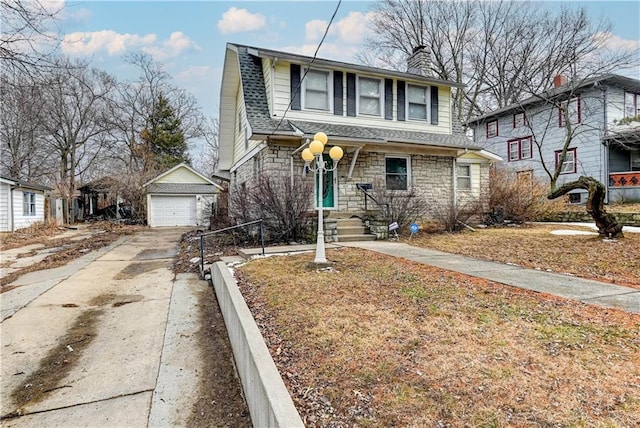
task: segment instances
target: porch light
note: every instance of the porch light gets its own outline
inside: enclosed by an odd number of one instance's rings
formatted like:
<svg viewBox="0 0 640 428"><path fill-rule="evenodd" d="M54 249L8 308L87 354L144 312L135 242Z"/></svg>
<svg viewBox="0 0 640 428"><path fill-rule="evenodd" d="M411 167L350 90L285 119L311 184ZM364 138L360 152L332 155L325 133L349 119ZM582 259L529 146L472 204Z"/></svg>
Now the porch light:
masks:
<svg viewBox="0 0 640 428"><path fill-rule="evenodd" d="M319 132L314 135L314 139L309 145L309 147L304 149L301 154L302 158L309 167L310 170L317 173L318 221L316 251L314 263L319 264L327 264L325 253L324 231L323 220L323 188L324 174L336 170L339 162L343 156L343 150L338 146L334 146L329 150L329 155L333 161L333 165L330 167L323 157L324 148L328 141L327 135L323 132Z"/></svg>

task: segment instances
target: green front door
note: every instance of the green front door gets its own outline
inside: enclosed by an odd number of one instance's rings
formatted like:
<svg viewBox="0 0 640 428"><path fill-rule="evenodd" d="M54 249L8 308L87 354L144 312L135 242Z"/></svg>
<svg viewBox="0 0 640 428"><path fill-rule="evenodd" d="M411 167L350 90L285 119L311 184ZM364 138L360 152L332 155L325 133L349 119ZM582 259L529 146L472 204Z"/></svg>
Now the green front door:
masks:
<svg viewBox="0 0 640 428"><path fill-rule="evenodd" d="M322 192L322 198L323 208L334 208L335 206L334 172L335 171L326 171L323 173ZM332 167L333 163L332 159L327 154L323 154L323 158L325 162L327 167ZM316 171L316 187L315 191L316 195L316 208L318 208L318 201L319 189L318 174Z"/></svg>

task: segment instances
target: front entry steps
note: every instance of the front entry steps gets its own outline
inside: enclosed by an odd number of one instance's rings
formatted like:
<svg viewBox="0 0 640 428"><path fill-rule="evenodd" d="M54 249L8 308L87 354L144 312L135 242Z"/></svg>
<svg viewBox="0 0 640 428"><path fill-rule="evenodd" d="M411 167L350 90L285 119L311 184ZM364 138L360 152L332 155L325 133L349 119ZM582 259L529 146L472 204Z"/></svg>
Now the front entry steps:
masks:
<svg viewBox="0 0 640 428"><path fill-rule="evenodd" d="M337 242L344 242L371 241L376 240L376 236L370 232L367 226L365 226L361 219L357 217L350 218L336 218L337 228Z"/></svg>

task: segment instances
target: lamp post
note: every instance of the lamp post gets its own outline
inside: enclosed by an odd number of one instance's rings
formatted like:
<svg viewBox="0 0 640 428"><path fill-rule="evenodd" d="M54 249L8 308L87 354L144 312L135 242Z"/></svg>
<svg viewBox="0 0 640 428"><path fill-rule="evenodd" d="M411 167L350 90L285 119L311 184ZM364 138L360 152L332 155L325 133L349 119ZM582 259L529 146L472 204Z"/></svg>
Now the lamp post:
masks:
<svg viewBox="0 0 640 428"><path fill-rule="evenodd" d="M339 146L335 146L330 149L329 154L333 162L333 166L329 168L323 158L324 148L328 141L327 135L323 132L319 132L314 135L313 141L302 151L301 156L311 171L318 173L318 223L316 253L314 263L326 263L323 218L323 179L324 173L333 171L337 169L338 163L343 158L343 150Z"/></svg>

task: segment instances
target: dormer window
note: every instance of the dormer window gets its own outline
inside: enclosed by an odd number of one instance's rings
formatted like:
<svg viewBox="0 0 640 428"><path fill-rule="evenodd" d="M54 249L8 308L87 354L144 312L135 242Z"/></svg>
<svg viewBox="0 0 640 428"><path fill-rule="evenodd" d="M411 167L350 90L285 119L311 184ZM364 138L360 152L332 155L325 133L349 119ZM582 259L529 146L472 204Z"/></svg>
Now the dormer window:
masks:
<svg viewBox="0 0 640 428"><path fill-rule="evenodd" d="M428 113L429 99L429 88L413 85L408 85L407 87L408 97L407 95L408 103L408 115L409 119L420 120L425 120L429 117Z"/></svg>
<svg viewBox="0 0 640 428"><path fill-rule="evenodd" d="M316 70L309 69L304 78L303 103L304 109L320 110L329 111L330 109L330 75L328 71Z"/></svg>
<svg viewBox="0 0 640 428"><path fill-rule="evenodd" d="M381 91L382 79L377 79L362 77L358 77L358 113L364 115L381 116L382 96L382 89Z"/></svg>

